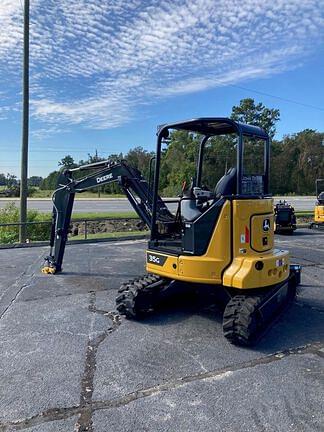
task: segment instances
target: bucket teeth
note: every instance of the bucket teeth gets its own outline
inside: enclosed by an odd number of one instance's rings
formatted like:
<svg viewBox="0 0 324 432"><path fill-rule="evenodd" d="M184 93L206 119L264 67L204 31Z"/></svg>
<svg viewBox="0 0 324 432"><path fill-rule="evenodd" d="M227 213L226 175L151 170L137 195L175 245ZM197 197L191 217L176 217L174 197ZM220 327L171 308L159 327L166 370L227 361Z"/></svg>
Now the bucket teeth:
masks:
<svg viewBox="0 0 324 432"><path fill-rule="evenodd" d="M56 272L56 271L55 267L46 265L41 269L41 272L44 274L55 274Z"/></svg>

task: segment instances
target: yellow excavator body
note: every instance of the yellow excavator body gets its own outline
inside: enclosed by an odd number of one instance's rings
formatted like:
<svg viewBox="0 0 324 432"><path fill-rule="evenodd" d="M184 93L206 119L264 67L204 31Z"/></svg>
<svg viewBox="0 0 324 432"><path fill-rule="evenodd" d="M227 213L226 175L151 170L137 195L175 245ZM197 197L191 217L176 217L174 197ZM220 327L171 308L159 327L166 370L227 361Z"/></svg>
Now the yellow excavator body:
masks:
<svg viewBox="0 0 324 432"><path fill-rule="evenodd" d="M158 253L154 250L147 250L146 256L147 258L146 271L164 277L187 282L212 284L241 289L251 289L269 286L282 282L289 277L289 252L274 248L273 209L273 198L266 198L257 200L250 199L226 201L223 207L215 227L205 254L201 256L194 256L186 254L176 256L166 253Z"/></svg>
<svg viewBox="0 0 324 432"><path fill-rule="evenodd" d="M324 224L324 205L321 205L319 204L315 206L314 217L314 222L320 224Z"/></svg>
<svg viewBox="0 0 324 432"><path fill-rule="evenodd" d="M318 178L320 179L316 179L315 185L316 191L316 196L317 200L315 204L314 213L314 221L310 223L310 228L315 228L320 230L324 229L324 179L322 178Z"/></svg>

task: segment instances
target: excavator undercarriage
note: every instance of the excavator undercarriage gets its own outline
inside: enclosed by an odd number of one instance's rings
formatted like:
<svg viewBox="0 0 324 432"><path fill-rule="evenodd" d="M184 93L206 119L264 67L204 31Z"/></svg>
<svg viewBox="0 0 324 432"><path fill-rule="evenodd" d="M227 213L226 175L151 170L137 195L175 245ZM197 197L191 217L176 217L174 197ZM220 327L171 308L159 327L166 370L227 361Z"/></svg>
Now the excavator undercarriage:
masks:
<svg viewBox="0 0 324 432"><path fill-rule="evenodd" d="M221 297L217 297L218 305L223 312L223 334L233 344L244 346L252 346L256 344L274 322L294 300L297 287L300 283L300 267L291 265L290 275L287 281L270 288L254 290L253 294L248 290L242 292L238 290L227 290L223 287L217 288L225 291ZM140 320L155 312L165 301L172 302L173 286L175 281L151 274L146 274L141 277L134 279L122 284L118 291L116 301L117 311L129 319Z"/></svg>

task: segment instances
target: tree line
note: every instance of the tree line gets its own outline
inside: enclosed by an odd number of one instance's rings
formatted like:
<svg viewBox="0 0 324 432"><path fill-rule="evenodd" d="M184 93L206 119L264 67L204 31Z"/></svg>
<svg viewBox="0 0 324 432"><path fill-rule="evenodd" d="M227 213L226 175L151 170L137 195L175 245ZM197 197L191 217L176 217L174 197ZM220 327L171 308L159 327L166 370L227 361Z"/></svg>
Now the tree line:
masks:
<svg viewBox="0 0 324 432"><path fill-rule="evenodd" d="M269 108L249 98L241 100L239 105L232 108L231 118L244 123L253 124L261 127L272 137L271 150L271 169L270 178L271 190L273 194L315 194L315 179L324 177L324 133L309 129L285 136L280 140L273 139L276 132L276 125L280 118L280 113L278 109ZM178 194L184 181L189 182L195 171L198 153L198 144L201 138L196 134L184 131L174 131L164 146L162 151L160 181L160 193L166 196L173 196ZM210 188L214 187L219 179L231 166L235 166L236 142L232 136L218 136L210 139L206 148L202 182ZM31 186L37 186L41 189L48 190L55 190L57 177L61 169L69 169L89 163L97 162L106 159L100 157L96 151L94 155L89 154L87 160L75 161L70 154L59 161L59 169L51 173L45 178L34 177ZM125 159L131 165L140 170L145 178L149 179L149 172L150 160L155 154L140 147L135 147L126 153L114 154L110 155L108 159L117 160ZM248 169L256 169L258 160L258 146L254 144L250 148L246 146L247 151L245 164ZM107 193L116 193L120 192L117 184L102 186L101 190ZM84 175L77 172L76 177ZM3 179L0 173L0 184Z"/></svg>

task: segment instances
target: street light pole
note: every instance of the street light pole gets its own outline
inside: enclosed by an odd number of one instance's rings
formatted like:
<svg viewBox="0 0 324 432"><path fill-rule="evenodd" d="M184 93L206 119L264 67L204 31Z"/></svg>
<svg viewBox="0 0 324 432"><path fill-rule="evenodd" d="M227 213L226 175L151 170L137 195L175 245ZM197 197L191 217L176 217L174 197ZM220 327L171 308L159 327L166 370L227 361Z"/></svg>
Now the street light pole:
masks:
<svg viewBox="0 0 324 432"><path fill-rule="evenodd" d="M20 243L26 243L27 226L26 228L27 212L27 201L28 187L27 183L28 173L28 150L29 128L29 18L30 0L24 0L24 42L23 65L23 111L22 134L21 161L20 197L20 220L19 239Z"/></svg>

